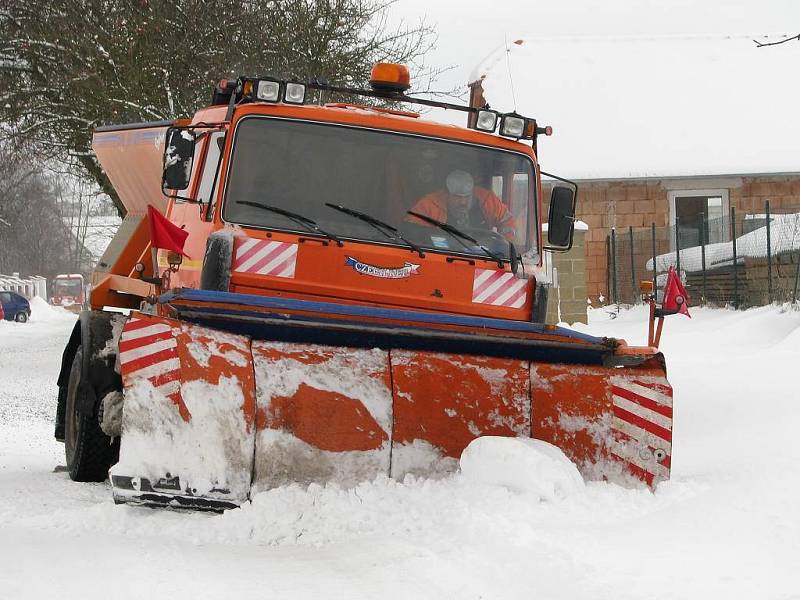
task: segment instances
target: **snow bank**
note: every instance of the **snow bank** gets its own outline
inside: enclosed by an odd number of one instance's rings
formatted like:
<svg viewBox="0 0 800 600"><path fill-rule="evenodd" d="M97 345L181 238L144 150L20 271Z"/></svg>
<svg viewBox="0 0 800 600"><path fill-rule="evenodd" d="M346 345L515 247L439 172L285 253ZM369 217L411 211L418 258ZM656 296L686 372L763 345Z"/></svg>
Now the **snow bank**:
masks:
<svg viewBox="0 0 800 600"><path fill-rule="evenodd" d="M33 322L54 322L66 320L75 320L75 314L71 313L60 307L56 307L49 304L39 296L36 296L30 300L31 312L30 320Z"/></svg>
<svg viewBox="0 0 800 600"><path fill-rule="evenodd" d="M509 488L502 477L511 476L515 485L532 470L525 464L549 465L540 448L508 449L486 440L477 443L476 467L471 474L466 456L462 473L436 480L408 477L400 482L383 477L346 489L332 485L286 485L260 493L241 508L218 516L114 505L106 484L77 484L52 467L63 463L63 446L51 440L55 400L52 381L71 327L67 322L9 327L0 334L0 499L0 585L5 598L105 598L112 587L120 599L162 595L168 585L190 598L225 597L346 598L591 598L601 600L664 598L788 599L797 597L797 558L800 554L800 480L796 476L800 445L796 443L800 398L794 379L800 351L800 312L771 306L743 311L696 308L691 318L668 318L662 344L675 394L673 478L652 492L593 481L557 501L539 501L536 491ZM640 345L647 333L647 307L628 310L589 309L589 323L574 326L593 335L621 337ZM520 467L496 474L488 462L502 453ZM80 568L91 555L94 569ZM118 586L120 579L137 582L135 586ZM565 474L555 462L553 476Z"/></svg>
<svg viewBox="0 0 800 600"><path fill-rule="evenodd" d="M550 501L564 498L583 489L584 482L576 467L564 454L560 449L546 442L534 439L485 436L473 440L462 453L460 461L461 473L470 481L482 484L503 486L511 490L534 495L540 499Z"/></svg>

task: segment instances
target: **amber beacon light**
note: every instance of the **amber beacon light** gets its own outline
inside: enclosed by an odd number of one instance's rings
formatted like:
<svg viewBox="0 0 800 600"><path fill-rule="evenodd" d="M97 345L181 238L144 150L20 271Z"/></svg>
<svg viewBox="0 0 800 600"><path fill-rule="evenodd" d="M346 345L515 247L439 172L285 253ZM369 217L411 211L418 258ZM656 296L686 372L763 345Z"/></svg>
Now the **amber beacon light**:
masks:
<svg viewBox="0 0 800 600"><path fill-rule="evenodd" d="M397 93L401 93L410 88L410 74L407 66L402 64L388 63L378 63L373 66L371 73L370 82L371 87L377 91L383 91Z"/></svg>

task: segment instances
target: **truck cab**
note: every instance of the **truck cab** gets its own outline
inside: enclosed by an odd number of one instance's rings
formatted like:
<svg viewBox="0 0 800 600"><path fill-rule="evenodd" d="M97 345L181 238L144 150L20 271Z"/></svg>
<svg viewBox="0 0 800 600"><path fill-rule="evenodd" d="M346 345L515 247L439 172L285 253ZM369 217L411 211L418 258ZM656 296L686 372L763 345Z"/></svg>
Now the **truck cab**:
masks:
<svg viewBox="0 0 800 600"><path fill-rule="evenodd" d="M366 104L305 102L306 88L297 102L289 99L300 83L243 79L226 89L223 81L214 96L217 104L198 111L191 120L172 124L167 131L163 185L171 199L162 209L173 223L188 232L184 260L171 274L169 286L214 289L247 294L370 305L526 321L532 320L536 295L534 272L541 263L543 250L541 181L535 151L536 120L516 117L523 127L511 136L494 135L499 122L501 134L507 117L493 111L468 109L477 124L472 129L427 121L419 113ZM95 135L95 149L118 190L125 192L102 155L107 141L137 132L99 129ZM468 182L466 207L458 214L448 182L455 174ZM144 261L147 274L170 268L167 252L159 250L154 266ZM379 96L403 100L373 76ZM215 237L227 236L228 243L212 244ZM214 265L225 263L224 272L214 272ZM261 90L276 90L277 98ZM575 190L570 190L573 214Z"/></svg>

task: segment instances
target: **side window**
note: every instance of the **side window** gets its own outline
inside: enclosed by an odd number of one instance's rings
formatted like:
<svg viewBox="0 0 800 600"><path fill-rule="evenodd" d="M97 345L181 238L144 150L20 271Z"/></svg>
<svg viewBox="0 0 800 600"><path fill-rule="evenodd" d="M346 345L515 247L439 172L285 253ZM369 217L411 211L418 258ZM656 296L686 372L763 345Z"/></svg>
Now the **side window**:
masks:
<svg viewBox="0 0 800 600"><path fill-rule="evenodd" d="M218 187L218 180L219 160L221 153L221 148L224 142L224 132L216 132L211 134L209 147L203 169L203 173L197 195L197 200L208 205L207 220L211 220L214 208L212 204L215 198Z"/></svg>
<svg viewBox="0 0 800 600"><path fill-rule="evenodd" d="M529 238L529 233L530 223L533 218L534 212L528 215L530 195L530 182L528 173L514 173L511 183L511 192L509 202L510 211L514 215L516 227L515 238L520 246L526 245Z"/></svg>
<svg viewBox="0 0 800 600"><path fill-rule="evenodd" d="M6 304L10 303L10 294L6 292L0 292L0 302Z"/></svg>
<svg viewBox="0 0 800 600"><path fill-rule="evenodd" d="M504 187L504 181L502 175L494 175L491 182L492 192L499 198L503 199Z"/></svg>

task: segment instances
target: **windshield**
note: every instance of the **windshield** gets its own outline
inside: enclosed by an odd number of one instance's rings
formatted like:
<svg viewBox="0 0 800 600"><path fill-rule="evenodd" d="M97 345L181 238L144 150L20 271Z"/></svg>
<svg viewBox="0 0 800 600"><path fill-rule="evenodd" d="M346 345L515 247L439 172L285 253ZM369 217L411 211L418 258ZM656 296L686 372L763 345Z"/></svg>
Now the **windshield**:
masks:
<svg viewBox="0 0 800 600"><path fill-rule="evenodd" d="M301 215L337 237L402 246L403 242L386 236L366 221L326 205L331 204L359 211L398 229L410 241L428 250L486 256L480 245L507 259L511 240L520 254L537 252L533 162L525 155L467 144L367 129L251 116L242 120L237 128L223 214L226 222L275 229L308 232L289 217L251 205L260 203ZM407 213L411 210L445 223L474 238L479 246Z"/></svg>
<svg viewBox="0 0 800 600"><path fill-rule="evenodd" d="M56 279L54 283L54 295L59 296L79 296L81 293L82 285L80 280L76 279Z"/></svg>

